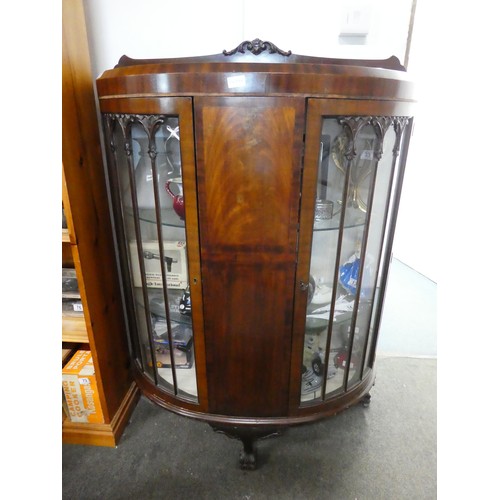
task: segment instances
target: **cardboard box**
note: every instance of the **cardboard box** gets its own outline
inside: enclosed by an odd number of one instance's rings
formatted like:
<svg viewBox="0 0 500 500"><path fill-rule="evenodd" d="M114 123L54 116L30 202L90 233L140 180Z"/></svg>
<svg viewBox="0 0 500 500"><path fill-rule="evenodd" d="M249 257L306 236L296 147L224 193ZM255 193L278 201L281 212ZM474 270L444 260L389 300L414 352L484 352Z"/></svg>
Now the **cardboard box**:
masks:
<svg viewBox="0 0 500 500"><path fill-rule="evenodd" d="M163 241L163 248L165 263L165 269L167 284L168 288L180 289L187 289L188 281L186 243L185 241ZM142 244L144 269L147 287L154 288L162 288L162 276L159 246L158 241L143 241ZM141 276L138 255L137 243L133 240L130 244L130 254L134 286L138 287L142 286Z"/></svg>
<svg viewBox="0 0 500 500"><path fill-rule="evenodd" d="M191 368L193 365L193 333L190 325L171 321L171 333L174 346L173 355L174 353L174 363L177 368ZM168 339L167 325L165 319L158 317L153 318L154 340L154 344L157 367L171 367L170 351L170 347Z"/></svg>
<svg viewBox="0 0 500 500"><path fill-rule="evenodd" d="M67 411L72 422L89 423L103 423L104 419L98 393L94 367L91 352L83 350L78 350L62 370L62 380L63 390L67 404Z"/></svg>

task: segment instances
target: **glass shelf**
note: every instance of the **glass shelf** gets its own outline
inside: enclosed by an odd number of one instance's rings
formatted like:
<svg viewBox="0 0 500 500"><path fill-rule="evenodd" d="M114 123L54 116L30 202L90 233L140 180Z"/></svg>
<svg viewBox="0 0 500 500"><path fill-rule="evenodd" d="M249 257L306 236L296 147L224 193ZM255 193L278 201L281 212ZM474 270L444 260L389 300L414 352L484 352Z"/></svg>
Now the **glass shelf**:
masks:
<svg viewBox="0 0 500 500"><path fill-rule="evenodd" d="M366 221L365 213L358 208L352 207L348 207L346 211L344 223L344 228L351 228L363 226ZM313 231L338 231L340 227L341 210L330 219L318 220L314 221Z"/></svg>
<svg viewBox="0 0 500 500"><path fill-rule="evenodd" d="M180 218L175 212L173 208L165 208L160 210L162 226L171 227L181 228L185 228L185 221L180 219ZM148 209L140 208L139 211L139 219L144 222L150 223L156 225L156 211L152 208ZM131 207L127 207L125 210L125 214L130 217L133 217L133 211Z"/></svg>

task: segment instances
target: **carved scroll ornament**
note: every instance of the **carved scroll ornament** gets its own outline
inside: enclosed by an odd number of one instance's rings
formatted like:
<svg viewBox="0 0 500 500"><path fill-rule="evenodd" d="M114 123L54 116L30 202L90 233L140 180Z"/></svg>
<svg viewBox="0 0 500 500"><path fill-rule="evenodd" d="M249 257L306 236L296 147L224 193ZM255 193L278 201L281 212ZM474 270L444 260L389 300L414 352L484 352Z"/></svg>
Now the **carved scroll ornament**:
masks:
<svg viewBox="0 0 500 500"><path fill-rule="evenodd" d="M235 54L238 52L243 54L248 51L255 55L258 55L267 50L272 54L276 53L283 56L290 56L291 52L290 50L286 52L280 49L275 45L268 41L263 41L259 39L255 39L252 41L245 41L241 43L235 48L229 51L224 50L223 53L226 56L230 56Z"/></svg>

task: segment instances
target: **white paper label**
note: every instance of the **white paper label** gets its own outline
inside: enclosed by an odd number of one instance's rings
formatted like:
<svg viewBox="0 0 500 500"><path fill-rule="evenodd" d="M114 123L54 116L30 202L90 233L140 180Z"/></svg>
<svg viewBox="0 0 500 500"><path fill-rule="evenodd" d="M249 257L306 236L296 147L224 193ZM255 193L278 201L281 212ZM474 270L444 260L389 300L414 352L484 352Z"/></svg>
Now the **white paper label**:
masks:
<svg viewBox="0 0 500 500"><path fill-rule="evenodd" d="M233 76L227 77L227 85L229 89L234 88L241 87L245 87L246 83L245 75L235 75L237 76Z"/></svg>
<svg viewBox="0 0 500 500"><path fill-rule="evenodd" d="M83 305L81 304L76 303L74 304L73 305L73 310L79 312L83 312Z"/></svg>

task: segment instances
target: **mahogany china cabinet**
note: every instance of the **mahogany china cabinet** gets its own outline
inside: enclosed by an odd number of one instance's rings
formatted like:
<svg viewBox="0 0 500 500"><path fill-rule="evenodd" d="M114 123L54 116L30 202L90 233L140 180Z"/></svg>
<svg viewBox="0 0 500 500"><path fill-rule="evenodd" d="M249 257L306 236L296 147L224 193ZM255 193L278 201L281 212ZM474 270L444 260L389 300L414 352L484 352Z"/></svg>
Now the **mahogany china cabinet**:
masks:
<svg viewBox="0 0 500 500"><path fill-rule="evenodd" d="M110 189L135 380L145 396L168 410L209 423L215 430L243 440L240 466L249 469L256 467L254 441L290 426L323 419L359 402L368 404L375 377L375 354L404 169L412 125L413 86L396 57L385 60L344 60L294 55L258 38L217 55L173 59L137 60L123 56L115 68L104 72L97 84L107 158Z"/></svg>

